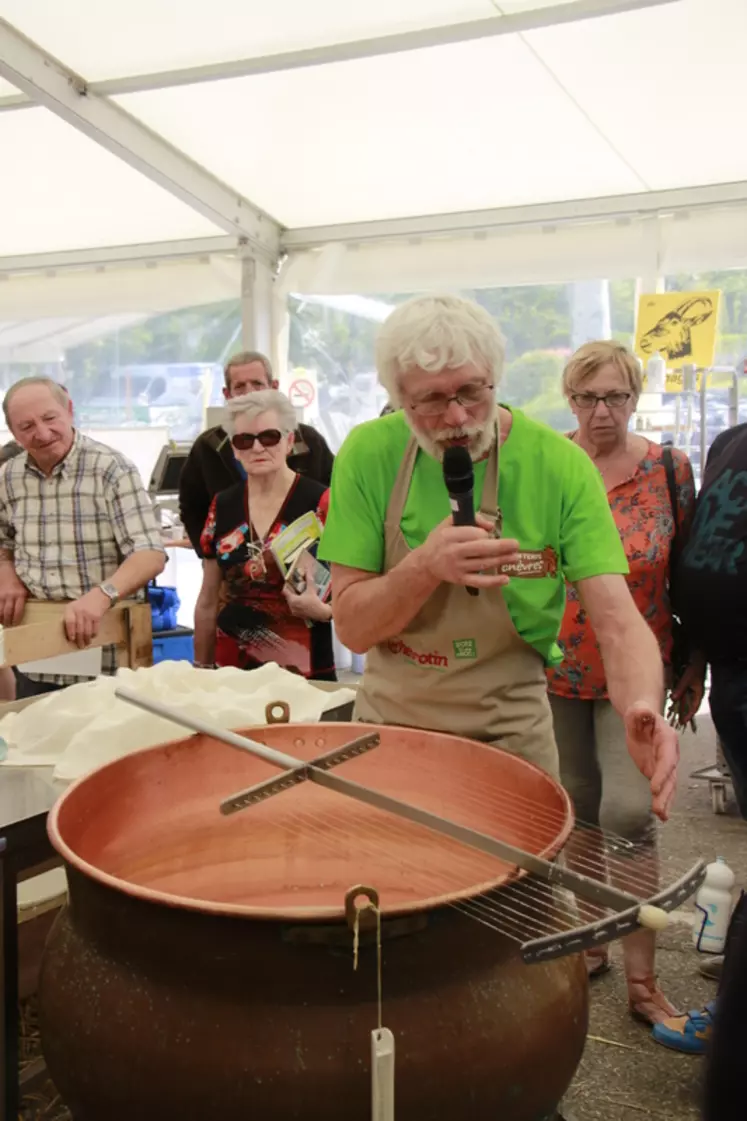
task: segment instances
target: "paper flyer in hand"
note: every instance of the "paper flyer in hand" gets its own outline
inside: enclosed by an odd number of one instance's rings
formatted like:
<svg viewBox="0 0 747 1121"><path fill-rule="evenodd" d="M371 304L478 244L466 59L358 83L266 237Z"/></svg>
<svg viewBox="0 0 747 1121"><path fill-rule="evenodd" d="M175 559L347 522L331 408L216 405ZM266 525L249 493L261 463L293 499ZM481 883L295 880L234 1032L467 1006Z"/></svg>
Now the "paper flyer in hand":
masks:
<svg viewBox="0 0 747 1121"><path fill-rule="evenodd" d="M270 544L270 548L282 572L287 575L297 557L303 550L316 547L322 535L322 524L316 512L312 511L298 518L288 526L283 529L275 536Z"/></svg>

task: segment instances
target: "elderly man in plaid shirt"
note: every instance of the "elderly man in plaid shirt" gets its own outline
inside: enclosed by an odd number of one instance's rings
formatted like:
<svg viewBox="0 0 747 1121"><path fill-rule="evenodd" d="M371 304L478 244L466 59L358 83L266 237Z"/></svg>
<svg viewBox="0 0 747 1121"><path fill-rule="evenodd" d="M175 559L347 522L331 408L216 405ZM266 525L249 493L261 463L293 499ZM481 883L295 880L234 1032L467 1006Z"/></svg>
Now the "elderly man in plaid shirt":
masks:
<svg viewBox="0 0 747 1121"><path fill-rule="evenodd" d="M20 622L27 597L69 602L63 617L68 639L83 648L96 636L102 617L113 604L145 587L165 567L165 553L155 515L134 464L118 452L83 435L74 428L72 403L65 389L47 378L24 378L12 385L4 397L3 409L8 427L25 454L17 455L0 467L0 623L7 625ZM48 674L18 675L18 696L42 692L75 682L79 678ZM102 672L116 672L115 648L105 647L102 656Z"/></svg>

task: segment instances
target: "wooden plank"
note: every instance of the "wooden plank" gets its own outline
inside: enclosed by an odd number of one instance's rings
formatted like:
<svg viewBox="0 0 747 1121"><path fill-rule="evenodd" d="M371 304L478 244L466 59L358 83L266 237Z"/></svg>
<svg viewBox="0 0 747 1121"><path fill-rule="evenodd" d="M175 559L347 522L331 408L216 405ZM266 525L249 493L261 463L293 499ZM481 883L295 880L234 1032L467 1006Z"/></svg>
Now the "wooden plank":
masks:
<svg viewBox="0 0 747 1121"><path fill-rule="evenodd" d="M125 605L126 634L124 647L120 648L118 652L118 664L133 669L153 666L152 614L149 603L130 603Z"/></svg>
<svg viewBox="0 0 747 1121"><path fill-rule="evenodd" d="M15 628L31 624L43 623L52 624L61 621L68 604L73 601L44 601L30 598L26 603L21 623ZM110 618L121 615L134 602L125 600L115 605L108 610L105 618Z"/></svg>
<svg viewBox="0 0 747 1121"><path fill-rule="evenodd" d="M64 633L63 615L68 602L45 602L32 600L27 603L21 623L10 627L0 627L0 666L19 665L78 651L79 647L69 641ZM113 645L120 647L123 657L119 664L136 667L152 664L152 637L150 604L124 601L110 609L102 619L98 633L89 647Z"/></svg>
<svg viewBox="0 0 747 1121"><path fill-rule="evenodd" d="M21 665L25 663L53 657L78 651L79 647L66 638L61 614L54 620L28 624L22 623L15 626L0 628L0 666ZM111 644L120 645L126 641L124 616L120 613L110 615L106 613L97 634L90 644L93 648Z"/></svg>

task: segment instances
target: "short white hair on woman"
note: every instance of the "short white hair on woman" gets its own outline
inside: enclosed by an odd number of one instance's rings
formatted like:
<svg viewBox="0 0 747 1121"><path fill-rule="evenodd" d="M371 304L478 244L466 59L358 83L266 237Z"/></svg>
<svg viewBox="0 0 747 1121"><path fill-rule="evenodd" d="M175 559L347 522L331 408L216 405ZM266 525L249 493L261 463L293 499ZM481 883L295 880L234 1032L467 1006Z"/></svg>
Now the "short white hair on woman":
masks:
<svg viewBox="0 0 747 1121"><path fill-rule="evenodd" d="M288 435L295 431L297 424L296 413L287 396L278 390L267 389L228 399L225 404L226 416L225 427L230 437L234 436L238 418L243 417L250 421L267 412L273 412L277 418L278 426L283 435Z"/></svg>
<svg viewBox="0 0 747 1121"><path fill-rule="evenodd" d="M408 371L417 368L434 374L472 364L484 370L496 386L502 377L505 354L505 340L497 324L487 311L475 302L457 296L425 296L407 301L392 312L381 329L376 346L376 363L380 381L394 403L401 405L402 381Z"/></svg>

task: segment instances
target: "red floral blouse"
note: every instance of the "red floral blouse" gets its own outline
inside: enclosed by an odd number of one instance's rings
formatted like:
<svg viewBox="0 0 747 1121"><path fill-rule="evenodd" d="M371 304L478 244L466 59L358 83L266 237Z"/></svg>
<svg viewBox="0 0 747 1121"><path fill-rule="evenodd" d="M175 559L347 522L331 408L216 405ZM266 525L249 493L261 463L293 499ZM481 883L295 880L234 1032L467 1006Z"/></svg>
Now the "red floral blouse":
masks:
<svg viewBox="0 0 747 1121"><path fill-rule="evenodd" d="M649 442L648 450L631 477L607 493L611 509L625 550L629 568L627 582L636 604L657 638L665 663L669 662L672 644L671 625L672 618L668 590L669 559L674 532L674 524L661 445ZM598 643L575 589L570 584L567 588L567 603L558 641L564 656L563 663L548 670L548 687L551 694L584 699L606 699L608 695L605 674ZM689 524L693 514L695 498L693 472L687 456L678 449L672 449L677 489L678 523L681 528Z"/></svg>

